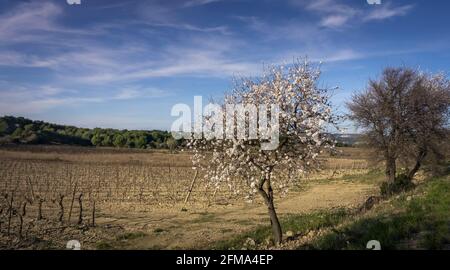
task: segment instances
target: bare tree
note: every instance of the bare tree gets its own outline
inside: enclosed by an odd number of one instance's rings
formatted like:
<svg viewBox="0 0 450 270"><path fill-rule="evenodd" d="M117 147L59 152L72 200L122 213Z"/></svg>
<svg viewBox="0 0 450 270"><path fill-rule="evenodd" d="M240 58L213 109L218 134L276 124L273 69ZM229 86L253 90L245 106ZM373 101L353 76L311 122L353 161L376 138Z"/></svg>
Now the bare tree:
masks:
<svg viewBox="0 0 450 270"><path fill-rule="evenodd" d="M386 68L383 72L381 77L378 81L370 80L367 89L362 93L354 95L351 102L347 103L350 113L349 117L365 130L365 134L369 144L381 154L385 162L385 171L387 180L393 182L396 176L398 159L414 158L414 165L408 171L407 175L411 180L419 169L425 158L430 152L439 153L437 145L441 140L448 140L448 127L450 96L450 84L446 77L441 74L433 75L423 73L407 68Z"/></svg>
<svg viewBox="0 0 450 270"><path fill-rule="evenodd" d="M274 242L278 245L282 240L282 230L274 207L274 191L286 192L304 172L317 168L319 164L316 158L325 147L332 147L325 135L326 123L334 122L329 101L328 90L317 88L317 81L320 75L319 68L312 66L307 61L284 67L275 67L268 69L260 79L247 79L239 80L231 94L226 96L222 107L231 106L243 106L247 108L255 107L257 111L248 110L244 115L232 114L231 118L236 120L232 125L223 120L225 129L232 129L233 138L207 140L205 137L192 139L189 144L194 150L193 160L194 166L200 168L203 172L207 185L217 189L223 184L236 194L245 194L249 197L259 194L268 208L268 212L273 232ZM275 148L267 150L264 146L264 137L277 129L279 142ZM270 123L266 132L260 122L256 121L270 116ZM256 139L250 135L252 125L260 136ZM279 110L278 114L265 109L275 105ZM205 116L205 126L213 126L207 121L212 119ZM234 135L240 132L245 134L244 139ZM278 117L278 123L271 122ZM240 119L245 125L239 124Z"/></svg>

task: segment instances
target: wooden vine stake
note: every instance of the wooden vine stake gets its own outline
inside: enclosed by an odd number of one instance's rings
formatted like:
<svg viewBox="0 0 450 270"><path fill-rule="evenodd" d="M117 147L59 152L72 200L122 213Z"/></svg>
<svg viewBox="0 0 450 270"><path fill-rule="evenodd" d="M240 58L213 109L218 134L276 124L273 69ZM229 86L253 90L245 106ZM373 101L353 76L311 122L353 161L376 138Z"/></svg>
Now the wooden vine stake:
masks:
<svg viewBox="0 0 450 270"><path fill-rule="evenodd" d="M183 206L185 206L188 201L190 197L194 186L198 175L198 169L196 169L194 177L191 183L187 194L186 195ZM184 207L183 208L184 210Z"/></svg>

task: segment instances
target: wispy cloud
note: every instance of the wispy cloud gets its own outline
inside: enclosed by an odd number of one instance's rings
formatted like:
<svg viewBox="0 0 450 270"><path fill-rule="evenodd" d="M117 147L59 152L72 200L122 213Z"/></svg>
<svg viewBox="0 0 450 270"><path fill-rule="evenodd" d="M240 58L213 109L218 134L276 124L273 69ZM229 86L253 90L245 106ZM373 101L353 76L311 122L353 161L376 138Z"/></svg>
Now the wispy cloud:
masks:
<svg viewBox="0 0 450 270"><path fill-rule="evenodd" d="M188 2L187 0L183 6L186 7L200 6L205 5L216 2L219 2L223 0L189 0Z"/></svg>
<svg viewBox="0 0 450 270"><path fill-rule="evenodd" d="M385 3L387 4L381 5L370 12L365 16L364 21L381 20L382 20L398 16L403 16L407 14L412 10L414 6L412 5L407 5L394 7L389 3Z"/></svg>
<svg viewBox="0 0 450 270"><path fill-rule="evenodd" d="M217 32L223 34L228 34L228 28L223 25L200 26L185 21L179 13L183 13L184 8L200 6L220 1L221 0L202 0L180 1L157 1L142 2L138 7L137 12L138 18L137 22L146 24L155 27L168 27L181 30L203 32Z"/></svg>
<svg viewBox="0 0 450 270"><path fill-rule="evenodd" d="M151 27L164 28L171 28L179 30L192 31L197 32L210 33L214 33L214 32L226 35L230 34L230 32L227 26L221 25L220 26L204 27L198 26L184 22L168 21L170 20L164 21L153 21L149 20L151 21L135 21L129 24L140 25L142 25Z"/></svg>
<svg viewBox="0 0 450 270"><path fill-rule="evenodd" d="M322 17L320 23L321 26L335 28L344 25L351 19L357 16L361 11L349 5L339 3L339 1L329 0L317 0L315 1L308 1L292 2L296 5L304 8L309 11L318 13Z"/></svg>
<svg viewBox="0 0 450 270"><path fill-rule="evenodd" d="M321 24L323 26L332 28L341 26L347 23L347 22L350 18L350 16L346 15L331 15L322 19Z"/></svg>
<svg viewBox="0 0 450 270"><path fill-rule="evenodd" d="M118 48L113 48L94 45L87 49L76 52L69 52L58 55L35 60L36 63L46 63L46 67L51 68L62 80L93 85L107 85L111 83L132 83L145 79L183 76L204 77L228 77L235 74L248 75L255 75L260 67L260 63L247 61L232 56L235 50L241 46L240 42L229 38L218 37L213 35L200 38L194 38L186 39L184 44L170 44L149 54L151 48L143 47L132 47L126 46ZM26 57L15 57L19 59L26 59ZM22 64L21 60L16 63Z"/></svg>
<svg viewBox="0 0 450 270"><path fill-rule="evenodd" d="M63 94L71 93L72 91L62 89L50 86L40 86L20 85L12 87L3 86L0 90L0 114L12 114L35 113L39 113L58 106L77 105L84 103L100 102L105 101L101 98L97 97L84 97L68 96Z"/></svg>
<svg viewBox="0 0 450 270"><path fill-rule="evenodd" d="M107 103L113 101L126 101L161 98L171 96L172 92L160 88L137 85L119 86L107 91L97 91L92 93L60 87L52 85L43 85L21 84L12 86L6 81L0 81L0 114L23 113L41 113L54 108L72 106L70 107L93 103Z"/></svg>
<svg viewBox="0 0 450 270"><path fill-rule="evenodd" d="M2 38L10 39L19 36L25 32L34 31L61 31L62 29L56 26L55 21L56 17L62 14L62 10L57 6L49 2L39 3L33 2L31 3L27 3L21 4L13 10L0 16L0 34Z"/></svg>
<svg viewBox="0 0 450 270"><path fill-rule="evenodd" d="M294 1L301 5L303 5L309 10L320 12L328 13L332 13L353 14L357 12L357 10L356 9L348 5L340 3L336 0L314 0L312 1L309 0L305 1Z"/></svg>
<svg viewBox="0 0 450 270"><path fill-rule="evenodd" d="M170 92L162 90L162 89L155 88L151 88L139 87L133 86L135 87L128 87L121 90L110 99L117 100L129 100L147 98L155 98L166 97L170 95Z"/></svg>
<svg viewBox="0 0 450 270"><path fill-rule="evenodd" d="M350 48L344 49L334 50L327 48L326 51L320 50L312 50L306 55L305 55L298 51L292 51L282 54L278 59L278 63L281 63L287 59L292 59L299 55L307 57L309 61L316 62L331 63L345 61L350 61L364 58L369 57L369 54L363 53Z"/></svg>
<svg viewBox="0 0 450 270"><path fill-rule="evenodd" d="M345 61L359 59L366 57L367 55L364 54L356 51L352 49L343 49L345 50L340 50L336 51L331 54L326 55L322 61L329 62Z"/></svg>
<svg viewBox="0 0 450 270"><path fill-rule="evenodd" d="M358 8L345 3L344 1L336 0L303 0L301 1L292 1L293 5L318 14L321 18L320 19L319 26L330 28L338 28L352 24L370 21L373 20L382 20L398 16L403 16L412 10L413 5L393 6L391 2L382 3L381 5L371 5L369 9Z"/></svg>
<svg viewBox="0 0 450 270"><path fill-rule="evenodd" d="M99 28L85 30L75 29L64 26L58 21L64 14L63 9L59 6L52 2L43 0L44 1L21 3L11 10L0 15L0 37L3 45L18 43L23 43L62 44L64 40L64 36L85 35L97 35L103 30Z"/></svg>

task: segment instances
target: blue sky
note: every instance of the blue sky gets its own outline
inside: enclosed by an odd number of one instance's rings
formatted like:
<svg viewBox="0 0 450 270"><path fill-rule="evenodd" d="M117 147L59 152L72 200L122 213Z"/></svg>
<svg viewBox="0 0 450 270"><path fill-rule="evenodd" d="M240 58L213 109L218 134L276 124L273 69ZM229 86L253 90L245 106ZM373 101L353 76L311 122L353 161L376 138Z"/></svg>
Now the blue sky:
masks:
<svg viewBox="0 0 450 270"><path fill-rule="evenodd" d="M355 92L363 89L369 78L376 78L385 66L410 66L433 72L448 72L450 60L450 1L442 1L394 1L382 0L381 5L369 5L366 0L289 0L285 1L267 0L189 0L185 1L93 0L81 0L81 5L68 5L65 0L38 0L32 1L0 0L0 115L13 115L59 123L88 127L105 127L135 129L168 129L175 118L170 116L171 107L177 103L193 104L193 95L218 98L231 87L233 76L256 76L261 73L264 64L290 63L295 58L307 56L313 61L323 61L321 84L330 87L340 86L333 98L334 106L345 112L344 102Z"/></svg>

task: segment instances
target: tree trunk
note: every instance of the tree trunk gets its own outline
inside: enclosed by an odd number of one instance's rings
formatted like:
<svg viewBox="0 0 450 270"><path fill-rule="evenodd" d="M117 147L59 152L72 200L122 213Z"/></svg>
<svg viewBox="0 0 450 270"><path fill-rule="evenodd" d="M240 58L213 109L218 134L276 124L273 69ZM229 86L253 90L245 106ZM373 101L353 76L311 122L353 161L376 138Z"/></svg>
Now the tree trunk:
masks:
<svg viewBox="0 0 450 270"><path fill-rule="evenodd" d="M421 151L420 149L418 156L416 160L415 166L409 171L408 176L409 179L413 179L414 176L420 168L422 163L425 158L427 154L427 150L426 149L422 149Z"/></svg>
<svg viewBox="0 0 450 270"><path fill-rule="evenodd" d="M396 171L396 159L391 157L387 157L389 158L386 158L386 175L387 181L393 183L395 179Z"/></svg>
<svg viewBox="0 0 450 270"><path fill-rule="evenodd" d="M275 244L281 244L282 240L282 231L280 223L276 213L273 201L273 198L272 198L269 203L268 208L268 213L269 213L272 230L273 235Z"/></svg>
<svg viewBox="0 0 450 270"><path fill-rule="evenodd" d="M265 203L268 208L268 211L274 239L274 243L277 245L281 244L282 240L282 231L280 223L276 213L274 205L273 193L272 186L271 188L269 177L266 177L260 184L258 190L259 194L263 197ZM267 193L264 189L264 184L266 184L267 188Z"/></svg>

